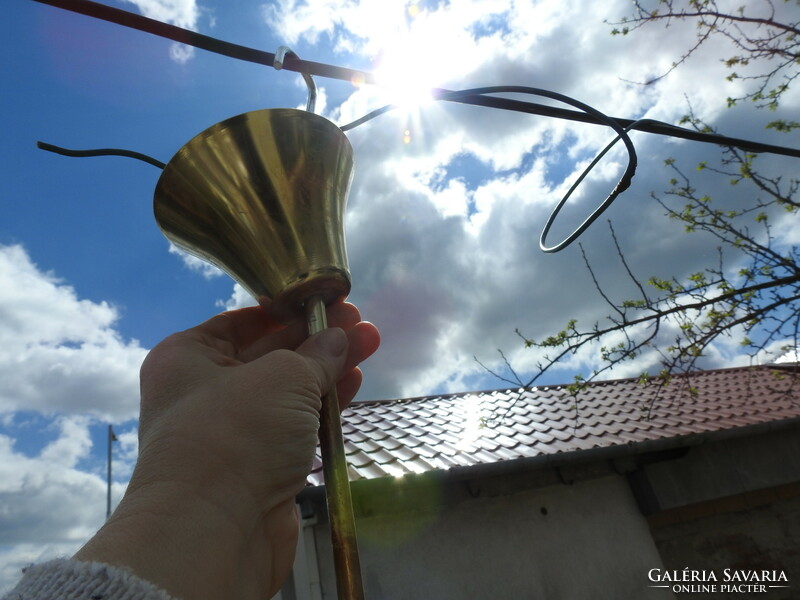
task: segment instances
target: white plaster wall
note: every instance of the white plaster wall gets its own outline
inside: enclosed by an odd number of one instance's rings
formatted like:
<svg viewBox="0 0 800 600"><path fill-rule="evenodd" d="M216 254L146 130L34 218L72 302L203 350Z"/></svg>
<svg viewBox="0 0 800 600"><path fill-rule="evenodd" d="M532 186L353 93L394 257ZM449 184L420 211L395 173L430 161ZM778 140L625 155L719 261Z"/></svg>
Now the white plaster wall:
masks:
<svg viewBox="0 0 800 600"><path fill-rule="evenodd" d="M441 511L429 506L424 510L361 518L357 523L361 559L367 600L435 599L439 600L498 599L596 600L606 598L617 600L672 599L670 590L648 588L647 571L663 566L645 521L639 512L624 478L617 475L565 485L558 485L496 497L468 499ZM324 599L336 597L330 554L327 526L315 528Z"/></svg>

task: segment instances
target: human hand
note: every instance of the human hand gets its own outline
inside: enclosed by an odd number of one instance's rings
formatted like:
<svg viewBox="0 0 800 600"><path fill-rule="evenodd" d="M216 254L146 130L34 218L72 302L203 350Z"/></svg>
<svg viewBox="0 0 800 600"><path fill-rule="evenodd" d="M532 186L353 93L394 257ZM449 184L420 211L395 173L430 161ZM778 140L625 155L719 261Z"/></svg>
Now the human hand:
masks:
<svg viewBox="0 0 800 600"><path fill-rule="evenodd" d="M177 597L195 600L224 597L269 598L278 590L290 570L296 546L297 520L293 498L303 488L316 445L321 398L336 382L342 408L352 399L361 383L359 364L377 349L380 337L374 326L362 321L355 306L338 303L328 309L329 329L306 340L304 322L285 327L273 322L261 308L255 307L224 313L195 328L170 336L150 352L141 370L140 456L124 499L104 527L77 555L76 559L125 566Z"/></svg>

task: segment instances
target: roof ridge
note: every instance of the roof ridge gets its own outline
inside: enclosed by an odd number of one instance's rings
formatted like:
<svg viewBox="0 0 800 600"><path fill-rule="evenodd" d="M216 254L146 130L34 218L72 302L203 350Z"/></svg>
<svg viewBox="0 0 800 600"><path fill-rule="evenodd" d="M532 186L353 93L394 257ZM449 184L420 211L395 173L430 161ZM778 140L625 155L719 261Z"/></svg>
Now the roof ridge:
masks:
<svg viewBox="0 0 800 600"><path fill-rule="evenodd" d="M479 395L500 393L513 394L522 392L538 390L545 391L552 390L568 386L568 383L532 386L519 386L503 388L492 388L480 390L472 390L398 398L362 400L357 400L353 403L361 407L369 405L381 405L406 403L410 404L428 400L440 400L460 398L472 395ZM714 374L734 371L774 369L791 371L800 370L800 363L769 363L761 365L751 365L713 369L700 369L686 373L679 373L671 376L676 377L706 376ZM619 384L625 382L637 383L640 376L635 377L620 378L588 381L586 385L594 387L605 385Z"/></svg>

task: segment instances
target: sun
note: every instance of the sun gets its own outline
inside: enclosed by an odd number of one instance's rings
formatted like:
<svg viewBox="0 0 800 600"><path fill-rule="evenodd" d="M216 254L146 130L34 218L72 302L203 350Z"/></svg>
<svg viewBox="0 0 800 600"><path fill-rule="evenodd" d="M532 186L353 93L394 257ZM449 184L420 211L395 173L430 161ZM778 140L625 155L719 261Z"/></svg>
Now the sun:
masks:
<svg viewBox="0 0 800 600"><path fill-rule="evenodd" d="M405 7L406 22L392 31L386 31L374 72L377 84L383 89L388 102L401 108L414 109L433 101L433 90L447 78L447 61L442 50L448 45L442 38L442 29L436 27L431 15L414 1Z"/></svg>
<svg viewBox="0 0 800 600"><path fill-rule="evenodd" d="M424 120L423 109L434 102L433 90L435 86L437 71L424 62L414 60L406 52L386 53L374 72L379 90L380 102L394 106L401 119L401 141L407 145L424 140Z"/></svg>
<svg viewBox="0 0 800 600"><path fill-rule="evenodd" d="M439 127L437 93L461 75L470 71L474 46L471 34L465 29L449 7L437 4L435 8L428 8L421 2L397 0L382 5L387 13L401 9L404 13L393 13L397 18L385 20L371 36L369 51L373 58L374 87L370 86L370 96L382 106L392 106L399 122L397 132L404 144L424 144L432 130Z"/></svg>
<svg viewBox="0 0 800 600"><path fill-rule="evenodd" d="M398 52L387 52L374 72L377 84L383 89L389 102L403 109L415 109L433 101L433 90L436 86L436 75L435 68L423 61L417 60L406 50Z"/></svg>

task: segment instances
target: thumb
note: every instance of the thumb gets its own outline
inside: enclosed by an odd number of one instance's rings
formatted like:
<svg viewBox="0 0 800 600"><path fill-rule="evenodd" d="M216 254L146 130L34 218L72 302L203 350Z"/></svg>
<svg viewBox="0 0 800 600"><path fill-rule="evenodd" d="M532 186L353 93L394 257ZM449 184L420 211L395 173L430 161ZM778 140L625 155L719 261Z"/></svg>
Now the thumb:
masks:
<svg viewBox="0 0 800 600"><path fill-rule="evenodd" d="M328 328L308 338L295 351L305 358L309 366L315 373L320 386L320 391L322 395L326 394L336 383L342 375L346 360L349 343L346 333L340 328Z"/></svg>

